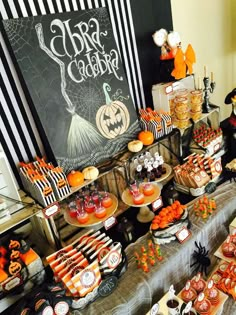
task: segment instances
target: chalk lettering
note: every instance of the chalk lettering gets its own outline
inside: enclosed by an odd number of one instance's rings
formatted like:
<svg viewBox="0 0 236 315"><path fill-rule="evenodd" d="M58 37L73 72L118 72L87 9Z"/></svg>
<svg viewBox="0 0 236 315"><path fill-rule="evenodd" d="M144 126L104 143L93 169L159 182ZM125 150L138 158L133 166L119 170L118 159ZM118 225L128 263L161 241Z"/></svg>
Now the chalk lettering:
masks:
<svg viewBox="0 0 236 315"><path fill-rule="evenodd" d="M107 74L114 74L118 80L123 80L123 77L118 75L119 65L119 56L117 51L113 49L109 52L105 52L101 39L107 36L107 31L101 32L98 20L95 18L91 18L87 23L82 21L76 24L72 27L70 19L63 21L59 19L54 19L50 25L50 32L55 35L50 39L50 48L52 53L58 58L63 58L62 62L67 65L67 72L71 80L77 83L85 82L89 78L95 78ZM66 57L70 59L67 63L65 60Z"/></svg>

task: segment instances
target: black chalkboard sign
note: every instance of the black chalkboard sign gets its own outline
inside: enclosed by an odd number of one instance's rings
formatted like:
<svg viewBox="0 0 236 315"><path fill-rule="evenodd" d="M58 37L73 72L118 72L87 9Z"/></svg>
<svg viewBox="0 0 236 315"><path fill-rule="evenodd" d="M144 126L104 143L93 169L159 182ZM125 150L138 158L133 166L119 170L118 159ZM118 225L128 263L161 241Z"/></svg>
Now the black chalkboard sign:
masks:
<svg viewBox="0 0 236 315"><path fill-rule="evenodd" d="M36 114L35 118L39 119L52 151L58 163L66 171L96 164L109 158L125 147L130 140L136 137L139 127L136 112L134 108L121 62L106 7L98 9L15 19L3 20L4 28L16 58L20 70L29 92Z"/></svg>
<svg viewBox="0 0 236 315"><path fill-rule="evenodd" d="M118 279L115 276L111 276L103 280L99 286L98 290L98 294L103 297L110 295L113 292L117 286Z"/></svg>

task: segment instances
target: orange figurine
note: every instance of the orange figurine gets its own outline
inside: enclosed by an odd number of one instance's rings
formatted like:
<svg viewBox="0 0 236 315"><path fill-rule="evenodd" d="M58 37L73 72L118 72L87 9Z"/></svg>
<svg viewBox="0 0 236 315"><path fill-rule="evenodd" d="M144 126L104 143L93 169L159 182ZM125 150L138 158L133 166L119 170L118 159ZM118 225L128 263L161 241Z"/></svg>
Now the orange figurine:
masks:
<svg viewBox="0 0 236 315"><path fill-rule="evenodd" d="M147 261L147 257L146 256L142 256L141 259L141 266L144 272L149 272L149 269Z"/></svg>
<svg viewBox="0 0 236 315"><path fill-rule="evenodd" d="M147 251L145 247L143 245L141 248L142 255L142 259L143 258L147 260Z"/></svg>
<svg viewBox="0 0 236 315"><path fill-rule="evenodd" d="M139 255L136 251L134 254L134 255L137 266L137 268L141 268L141 264Z"/></svg>
<svg viewBox="0 0 236 315"><path fill-rule="evenodd" d="M155 255L153 250L151 249L149 249L148 254L149 264L150 262L151 266L154 266L155 264Z"/></svg>
<svg viewBox="0 0 236 315"><path fill-rule="evenodd" d="M206 297L211 303L213 305L217 305L219 302L219 291L214 284L213 280L211 279L207 284L207 286L204 292Z"/></svg>
<svg viewBox="0 0 236 315"><path fill-rule="evenodd" d="M154 249L153 243L151 239L148 240L148 245L149 249L155 250Z"/></svg>
<svg viewBox="0 0 236 315"><path fill-rule="evenodd" d="M214 198L211 198L210 200L211 206L213 211L216 210L216 203Z"/></svg>
<svg viewBox="0 0 236 315"><path fill-rule="evenodd" d="M163 258L159 244L156 244L155 248L156 256L159 261L162 261L163 259Z"/></svg>
<svg viewBox="0 0 236 315"><path fill-rule="evenodd" d="M191 44L188 44L185 54L185 62L187 66L188 72L190 74L194 73L193 72L193 66L192 66L196 61L196 57L195 52Z"/></svg>
<svg viewBox="0 0 236 315"><path fill-rule="evenodd" d="M183 52L181 48L182 47L178 47L177 52L174 59L174 68L172 72L171 73L172 76L176 78L174 79L181 79L186 77L186 70L185 57Z"/></svg>
<svg viewBox="0 0 236 315"><path fill-rule="evenodd" d="M154 247L152 241L153 240L148 240L148 249L149 247L148 251L148 255L149 261L152 266L155 265L155 258Z"/></svg>
<svg viewBox="0 0 236 315"><path fill-rule="evenodd" d="M206 205L210 204L209 203L209 201L206 195L204 195L203 198L203 203Z"/></svg>

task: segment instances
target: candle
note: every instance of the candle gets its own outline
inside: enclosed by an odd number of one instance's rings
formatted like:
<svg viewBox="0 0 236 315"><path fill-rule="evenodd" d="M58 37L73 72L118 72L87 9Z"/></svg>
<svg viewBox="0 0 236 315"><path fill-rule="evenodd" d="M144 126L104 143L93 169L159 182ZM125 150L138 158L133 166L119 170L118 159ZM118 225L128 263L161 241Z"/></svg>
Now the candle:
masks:
<svg viewBox="0 0 236 315"><path fill-rule="evenodd" d="M198 89L198 84L196 74L194 76L194 85L195 89Z"/></svg>
<svg viewBox="0 0 236 315"><path fill-rule="evenodd" d="M213 76L213 72L211 72L211 82L213 82L214 77Z"/></svg>
<svg viewBox="0 0 236 315"><path fill-rule="evenodd" d="M207 72L207 66L204 66L204 77L207 77L207 74L208 70Z"/></svg>
<svg viewBox="0 0 236 315"><path fill-rule="evenodd" d="M202 88L201 81L201 77L199 75L198 80L198 89L201 90Z"/></svg>

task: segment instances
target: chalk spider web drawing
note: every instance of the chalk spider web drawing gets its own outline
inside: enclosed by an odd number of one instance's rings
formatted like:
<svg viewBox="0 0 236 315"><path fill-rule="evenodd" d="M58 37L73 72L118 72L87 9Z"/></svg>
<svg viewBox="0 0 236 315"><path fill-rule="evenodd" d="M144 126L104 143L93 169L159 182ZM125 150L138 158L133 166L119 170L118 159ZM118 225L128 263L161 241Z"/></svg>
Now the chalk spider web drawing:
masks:
<svg viewBox="0 0 236 315"><path fill-rule="evenodd" d="M53 90L58 82L60 82L60 74L58 70L58 65L54 61L50 61L47 54L41 54L40 58L35 58L36 54L35 55L36 46L32 45L32 40L35 36L35 30L34 28L35 20L33 16L31 22L30 18L3 20L5 30L7 34L15 55L20 66L23 76L26 80L27 83L30 79L30 86L38 86L33 92L37 98L36 102L41 114L41 119L45 122L47 127L51 122L51 118L48 114L51 110L51 106L56 100L59 102L63 102L63 97L56 96L51 93L51 99L45 99L45 85L40 85L39 82L44 82L47 78L47 87L49 90ZM37 16L37 20L41 21L41 17ZM57 111L63 111L59 107Z"/></svg>
<svg viewBox="0 0 236 315"><path fill-rule="evenodd" d="M101 105L101 104L105 103L104 95L101 89L99 82L96 81L98 80L93 80L92 84L87 82L87 84L85 85L80 84L77 89L75 91L74 86L70 85L70 82L68 85L68 93L72 102L76 107L79 112L83 118L85 118L92 123L94 123L95 117L94 113L98 110Z"/></svg>
<svg viewBox="0 0 236 315"><path fill-rule="evenodd" d="M106 30L99 34L101 35L112 37L111 33L112 29L111 23L109 18L107 10L105 7L102 7L98 9L100 10L95 9L93 10L81 11L81 17L83 16L83 12L86 17L89 16L98 20L101 28Z"/></svg>
<svg viewBox="0 0 236 315"><path fill-rule="evenodd" d="M102 138L95 128L91 123L87 121L76 113L76 107L71 101L66 91L67 85L65 75L65 64L52 53L45 45L43 31L41 23L37 23L35 27L38 38L40 48L52 59L58 64L59 64L61 76L61 91L64 98L67 104L67 110L72 116L71 122L68 135L68 146L67 150L69 156L74 157L85 152L89 152L94 145L97 146L102 142Z"/></svg>

